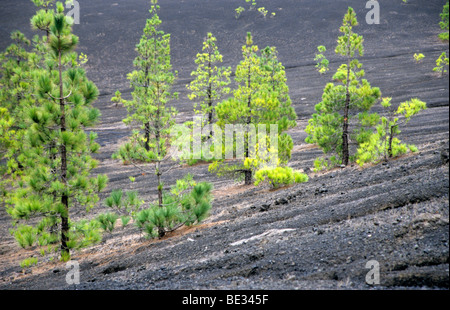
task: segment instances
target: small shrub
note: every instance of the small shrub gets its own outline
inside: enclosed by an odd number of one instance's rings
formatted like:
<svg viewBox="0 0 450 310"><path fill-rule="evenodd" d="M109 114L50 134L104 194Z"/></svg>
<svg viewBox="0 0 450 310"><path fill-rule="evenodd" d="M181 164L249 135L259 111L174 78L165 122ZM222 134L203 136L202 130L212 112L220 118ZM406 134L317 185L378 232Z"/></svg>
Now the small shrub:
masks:
<svg viewBox="0 0 450 310"><path fill-rule="evenodd" d="M439 33L439 38L444 41L448 41L449 39L449 2L447 1L443 8L443 10L441 14L440 13L441 21L439 24L439 25L444 32L440 34Z"/></svg>
<svg viewBox="0 0 450 310"><path fill-rule="evenodd" d="M433 69L434 72L437 72L441 74L441 76L448 72L449 60L449 59L447 56L446 52L443 52L440 56L436 61L436 67L434 68Z"/></svg>
<svg viewBox="0 0 450 310"><path fill-rule="evenodd" d="M391 110L391 98L383 98L381 105L388 111L387 116L382 117L380 122L375 130L363 144L362 142L357 150L356 158L356 162L361 166L368 162L376 163L384 159L386 161L391 158L407 153L408 151L415 152L417 151L417 147L413 145L408 145L401 142L397 137L401 133L399 126L404 125L409 122L412 117L421 111L426 109L426 103L416 98L407 101L400 104L397 110Z"/></svg>
<svg viewBox="0 0 450 310"><path fill-rule="evenodd" d="M32 226L24 225L20 225L14 233L14 237L21 247L24 248L30 247L34 245L34 244L37 240L37 231Z"/></svg>
<svg viewBox="0 0 450 310"><path fill-rule="evenodd" d="M263 16L265 19L268 13L268 10L263 7L259 7L258 9L258 13L259 11Z"/></svg>
<svg viewBox="0 0 450 310"><path fill-rule="evenodd" d="M425 57L425 55L421 53L418 54L416 53L415 52L414 56L413 56L416 62L417 63L421 62Z"/></svg>
<svg viewBox="0 0 450 310"><path fill-rule="evenodd" d="M129 216L121 216L120 218L122 223L122 227L126 227L130 221L131 219L131 217Z"/></svg>
<svg viewBox="0 0 450 310"><path fill-rule="evenodd" d="M103 230L109 232L110 234L114 230L115 224L117 220L119 217L117 214L113 213L107 213L105 214L100 214L96 219L100 225Z"/></svg>
<svg viewBox="0 0 450 310"><path fill-rule="evenodd" d="M322 74L326 73L329 69L329 61L323 54L325 51L326 53L326 47L322 45L317 47L318 51L318 52L313 60L317 62L316 66L317 70L320 74Z"/></svg>
<svg viewBox="0 0 450 310"><path fill-rule="evenodd" d="M290 185L294 183L303 183L308 181L308 176L305 174L298 171L294 171L291 167L278 167L273 169L267 168L258 170L255 175L255 185L257 186L263 182L267 182L274 188L278 188Z"/></svg>
<svg viewBox="0 0 450 310"><path fill-rule="evenodd" d="M211 193L212 189L212 184L204 182L193 185L192 179L188 177L182 180L178 180L176 185L172 187L171 192L167 193L163 196L163 203L162 207L155 204L139 212L135 218L135 223L139 230L145 234L147 238L161 238L168 232L175 230L184 225L189 226L202 221L206 218L211 208L212 197Z"/></svg>
<svg viewBox="0 0 450 310"><path fill-rule="evenodd" d="M235 9L236 15L235 13L235 17L237 20L240 16L245 10L246 9L241 6L239 6L239 7Z"/></svg>
<svg viewBox="0 0 450 310"><path fill-rule="evenodd" d="M34 257L30 257L30 258L25 259L20 263L20 267L24 269L24 268L28 268L32 266L37 264L38 260L38 259Z"/></svg>

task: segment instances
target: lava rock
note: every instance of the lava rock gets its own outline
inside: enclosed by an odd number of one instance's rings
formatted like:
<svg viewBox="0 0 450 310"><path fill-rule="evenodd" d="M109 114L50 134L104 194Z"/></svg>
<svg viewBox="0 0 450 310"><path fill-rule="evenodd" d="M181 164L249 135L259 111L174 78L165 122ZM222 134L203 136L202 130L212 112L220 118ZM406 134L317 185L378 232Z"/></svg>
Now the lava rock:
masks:
<svg viewBox="0 0 450 310"><path fill-rule="evenodd" d="M449 162L449 148L447 147L448 148L444 148L441 152L440 157L441 155L441 160L443 164L448 164Z"/></svg>
<svg viewBox="0 0 450 310"><path fill-rule="evenodd" d="M268 211L271 205L269 204L264 204L260 206L260 212L264 212Z"/></svg>
<svg viewBox="0 0 450 310"><path fill-rule="evenodd" d="M103 271L102 273L106 275L106 274L110 274L125 270L127 267L119 265L113 265L111 266L110 266L104 270Z"/></svg>
<svg viewBox="0 0 450 310"><path fill-rule="evenodd" d="M279 198L275 201L275 205L284 205L289 203L289 202L286 198L282 197L280 198Z"/></svg>

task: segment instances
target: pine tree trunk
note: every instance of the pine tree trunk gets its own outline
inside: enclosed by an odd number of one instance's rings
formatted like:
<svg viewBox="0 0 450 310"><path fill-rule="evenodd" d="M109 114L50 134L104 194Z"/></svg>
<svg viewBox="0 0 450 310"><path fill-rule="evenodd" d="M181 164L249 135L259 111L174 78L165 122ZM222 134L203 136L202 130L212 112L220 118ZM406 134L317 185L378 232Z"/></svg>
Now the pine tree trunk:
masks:
<svg viewBox="0 0 450 310"><path fill-rule="evenodd" d="M248 102L249 114L247 117L247 131L245 149L245 157L248 158L249 156L249 145L248 128L251 123L251 102L252 98L251 91L251 66L249 63L248 70L248 85L249 91ZM247 169L244 173L245 177L245 185L251 185L252 183L252 171Z"/></svg>
<svg viewBox="0 0 450 310"><path fill-rule="evenodd" d="M212 74L211 70L211 51L209 51L208 73L208 81L209 83L207 91L208 99L208 125L211 125L212 127L213 117L213 112L212 107L213 103L212 96L212 85L211 78ZM208 140L212 138L213 134L212 128L211 126L210 132L208 138Z"/></svg>
<svg viewBox="0 0 450 310"><path fill-rule="evenodd" d="M159 109L159 105L158 105L156 126L155 135L157 146L157 156L156 171L157 181L158 201L158 205L161 209L163 206L163 196L161 178L162 173L161 172L161 163L160 158L161 154L160 145L160 136L159 117L160 113ZM161 238L165 235L165 231L164 228L158 227L158 230L159 238Z"/></svg>
<svg viewBox="0 0 450 310"><path fill-rule="evenodd" d="M342 164L347 167L349 160L349 154L348 133L348 120L350 96L347 92L346 99L344 110L344 121L343 125L342 142Z"/></svg>
<svg viewBox="0 0 450 310"><path fill-rule="evenodd" d="M145 125L145 136L146 140L145 147L146 151L149 151L150 149L150 122L147 122ZM146 96L147 96L148 92L149 82L148 73L149 69L148 64L145 68L145 84L144 84Z"/></svg>
<svg viewBox="0 0 450 310"><path fill-rule="evenodd" d="M66 192L61 195L61 202L64 208L64 211L61 215L61 253L65 253L69 254L69 249L67 246L69 239L68 232L69 234L69 211L68 196ZM60 99L59 97L61 114L60 123L61 135L66 131L65 116L65 106L63 90L62 71L62 66L61 61L62 55L60 50L58 57L59 65L59 77ZM61 157L61 181L64 185L64 189L67 190L67 152L65 143L61 143L60 149Z"/></svg>
<svg viewBox="0 0 450 310"><path fill-rule="evenodd" d="M346 94L346 97L344 109L344 120L343 124L342 143L342 164L347 167L349 160L349 153L348 132L348 126L349 124L348 119L349 115L350 97L349 89L350 69L350 59L348 60L347 69Z"/></svg>
<svg viewBox="0 0 450 310"><path fill-rule="evenodd" d="M155 135L156 142L157 146L157 156L156 171L158 187L158 201L159 207L163 206L162 192L161 175L162 175L161 170L161 159L160 138L161 138L160 125L159 120L160 122L160 107L159 88L159 84L157 84L157 92L158 98L157 96L158 107L156 113Z"/></svg>
<svg viewBox="0 0 450 310"><path fill-rule="evenodd" d="M211 85L210 85L208 89L208 106L209 110L208 115L208 125L211 125L210 130L208 138L207 138L208 140L212 138L213 134L212 127L213 119L212 102Z"/></svg>
<svg viewBox="0 0 450 310"><path fill-rule="evenodd" d="M146 140L145 145L145 150L148 151L150 150L150 122L147 122L145 125L145 136Z"/></svg>
<svg viewBox="0 0 450 310"><path fill-rule="evenodd" d="M248 170L244 172L245 176L245 185L251 185L252 183L252 171L250 170Z"/></svg>
<svg viewBox="0 0 450 310"><path fill-rule="evenodd" d="M396 126L391 126L390 128L390 132L388 146L389 144L388 151L388 157L391 158L393 157L392 149L392 145L394 133L394 127Z"/></svg>

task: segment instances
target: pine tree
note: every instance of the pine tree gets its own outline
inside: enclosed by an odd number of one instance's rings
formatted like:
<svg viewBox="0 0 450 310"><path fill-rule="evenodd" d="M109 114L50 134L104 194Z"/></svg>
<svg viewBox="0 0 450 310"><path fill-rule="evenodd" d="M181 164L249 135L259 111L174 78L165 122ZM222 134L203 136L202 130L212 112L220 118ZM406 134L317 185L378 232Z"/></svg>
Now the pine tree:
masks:
<svg viewBox="0 0 450 310"><path fill-rule="evenodd" d="M268 47L259 53L259 47L254 45L252 35L248 32L246 43L243 47L243 59L236 69L235 80L239 87L233 93L233 97L219 103L216 109L218 120L218 125L226 129L226 125L232 124L241 125L247 130L244 135L244 158L241 164L233 165L217 161L210 166L210 171L222 174L227 172L243 174L246 186L253 182L253 175L263 161L250 159L256 159L256 145L259 151L269 149L274 147L276 142L279 159L283 162L287 162L290 158L293 145L292 138L283 131L295 126L296 115L291 103L284 68L277 58L277 50L273 47ZM273 141L274 145L272 147L268 138L271 134L270 125L275 125L277 130L276 135L277 141ZM252 137L250 127L255 126L259 129L259 125L265 125L266 132L255 132L255 137ZM253 138L259 140L254 144L250 143ZM256 137L260 134L264 136L263 140Z"/></svg>
<svg viewBox="0 0 450 310"><path fill-rule="evenodd" d="M113 158L134 164L138 167L137 162L150 162L155 164L155 174L157 178L158 205L162 207L163 203L163 190L161 162L168 158L170 143L170 130L175 122L176 110L168 106L169 100L176 98L177 94L170 91L176 77L172 70L170 51L170 34L166 34L159 29L161 22L157 13L159 9L157 1L153 0L150 12L153 16L148 20L144 29L144 33L136 47L138 54L133 64L138 68L127 76L134 90L132 93L133 99L124 103L128 110L128 117L123 121L127 124L137 123L144 132L144 137L136 130L130 141L124 145L114 154ZM140 166L141 170L148 174L144 169Z"/></svg>
<svg viewBox="0 0 450 310"><path fill-rule="evenodd" d="M212 125L215 120L215 106L224 96L230 92L230 87L229 89L231 69L230 67L226 68L218 65L223 62L223 58L218 49L216 43L217 39L209 32L203 43L202 53L197 54L195 62L198 66L190 75L196 78L186 87L191 91L188 96L190 100L194 102L194 113L202 115L202 126L208 125ZM211 129L207 138L210 139L213 133Z"/></svg>
<svg viewBox="0 0 450 310"><path fill-rule="evenodd" d="M439 23L440 28L444 31L438 35L440 39L444 41L448 41L449 39L449 1L447 0L446 4L443 6L443 10L441 14L440 13L441 20Z"/></svg>
<svg viewBox="0 0 450 310"><path fill-rule="evenodd" d="M436 61L436 67L433 68L433 72L437 72L441 74L440 75L442 78L448 71L449 63L449 59L447 56L446 52L442 52L442 54L440 55Z"/></svg>
<svg viewBox="0 0 450 310"><path fill-rule="evenodd" d="M13 206L7 210L16 222L40 218L36 225L19 225L13 233L20 244L31 246L36 242L43 247L59 239L62 260L70 260L70 249L86 246L99 239L95 226L82 220L79 224L70 221L70 209L82 206L89 210L93 208L98 201L98 194L106 185L107 179L106 175L90 176L91 172L97 165L97 161L90 156L100 148L95 142L96 134L91 132L88 136L83 128L94 125L100 114L98 110L92 107L92 103L97 99L98 91L95 85L86 78L84 70L80 67L74 67L69 54L78 44L78 37L71 33L71 27L67 17L63 15L64 8L61 3L57 3L57 8L50 26L46 62L49 67L35 73L36 87L36 95L42 100L42 104L29 107L26 111L28 128L24 140L28 147L21 156L24 164L24 176L18 184L11 202ZM59 233L47 231L56 225L60 227Z"/></svg>
<svg viewBox="0 0 450 310"><path fill-rule="evenodd" d="M363 78L365 74L361 64L355 56L363 56L363 38L352 31L358 24L354 10L349 7L339 31L344 34L338 38L338 43L335 52L346 58L346 63L341 65L333 77L337 84L328 83L324 90L321 102L315 106L316 112L309 121L306 131L309 135L305 142L318 144L325 154L333 154L330 160L332 165L340 164L346 167L355 156L350 156L350 140L351 136L358 145L366 140L370 134L370 128L378 122L378 115L369 113L371 108L382 95L378 87L371 87L369 82ZM319 159L316 163L323 162ZM351 124L352 129L348 129Z"/></svg>
<svg viewBox="0 0 450 310"><path fill-rule="evenodd" d="M417 147L413 145L408 145L401 142L397 137L401 133L400 126L405 125L411 120L411 118L421 111L426 109L426 103L416 98L401 103L397 109L393 109L391 101L393 99L389 97L387 98L383 98L381 104L387 112L385 116L381 117L380 123L377 125L376 129L364 143L361 143L357 150L356 161L361 166L368 162L376 163L382 160L387 161L392 158L408 152L408 150L412 152L417 151Z"/></svg>

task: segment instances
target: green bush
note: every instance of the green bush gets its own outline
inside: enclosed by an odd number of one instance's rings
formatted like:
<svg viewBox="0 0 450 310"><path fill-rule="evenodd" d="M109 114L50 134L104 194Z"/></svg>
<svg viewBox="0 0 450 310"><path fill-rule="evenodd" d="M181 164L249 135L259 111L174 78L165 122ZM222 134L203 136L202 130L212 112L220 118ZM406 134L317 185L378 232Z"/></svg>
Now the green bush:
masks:
<svg viewBox="0 0 450 310"><path fill-rule="evenodd" d="M376 127L375 131L369 135L368 139L359 145L356 156L356 161L361 167L366 163L377 163L382 160L388 161L390 159L409 152L415 152L418 150L416 146L403 143L396 137L401 133L400 126L407 124L413 116L426 109L426 103L416 98L401 103L396 110L392 109L391 98L387 97L382 100L381 105L386 111L386 116L381 117L380 122Z"/></svg>
<svg viewBox="0 0 450 310"><path fill-rule="evenodd" d="M174 230L184 225L189 226L202 221L206 218L211 208L212 197L211 193L212 189L212 183L203 182L192 186L184 180L179 180L170 193L166 193L163 197L163 203L162 207L155 204L150 207L139 212L135 218L135 225L145 234L147 238L152 238L163 237L166 233Z"/></svg>
<svg viewBox="0 0 450 310"><path fill-rule="evenodd" d="M305 174L298 171L294 171L291 167L278 167L273 169L267 168L258 170L255 175L255 185L257 186L264 182L268 182L273 188L277 188L290 185L294 183L303 183L308 181L308 176Z"/></svg>
<svg viewBox="0 0 450 310"><path fill-rule="evenodd" d="M20 267L23 268L27 268L37 264L38 260L38 259L34 257L30 257L30 258L25 259L20 263Z"/></svg>
<svg viewBox="0 0 450 310"><path fill-rule="evenodd" d="M444 30L444 32L440 34L439 33L439 38L444 41L448 41L449 39L449 2L447 1L443 8L443 10L441 14L440 13L441 21L439 24L442 30Z"/></svg>
<svg viewBox="0 0 450 310"><path fill-rule="evenodd" d="M113 230L116 222L119 217L117 214L113 213L108 213L104 214L100 214L96 219L100 225L103 230L109 232L110 234Z"/></svg>

